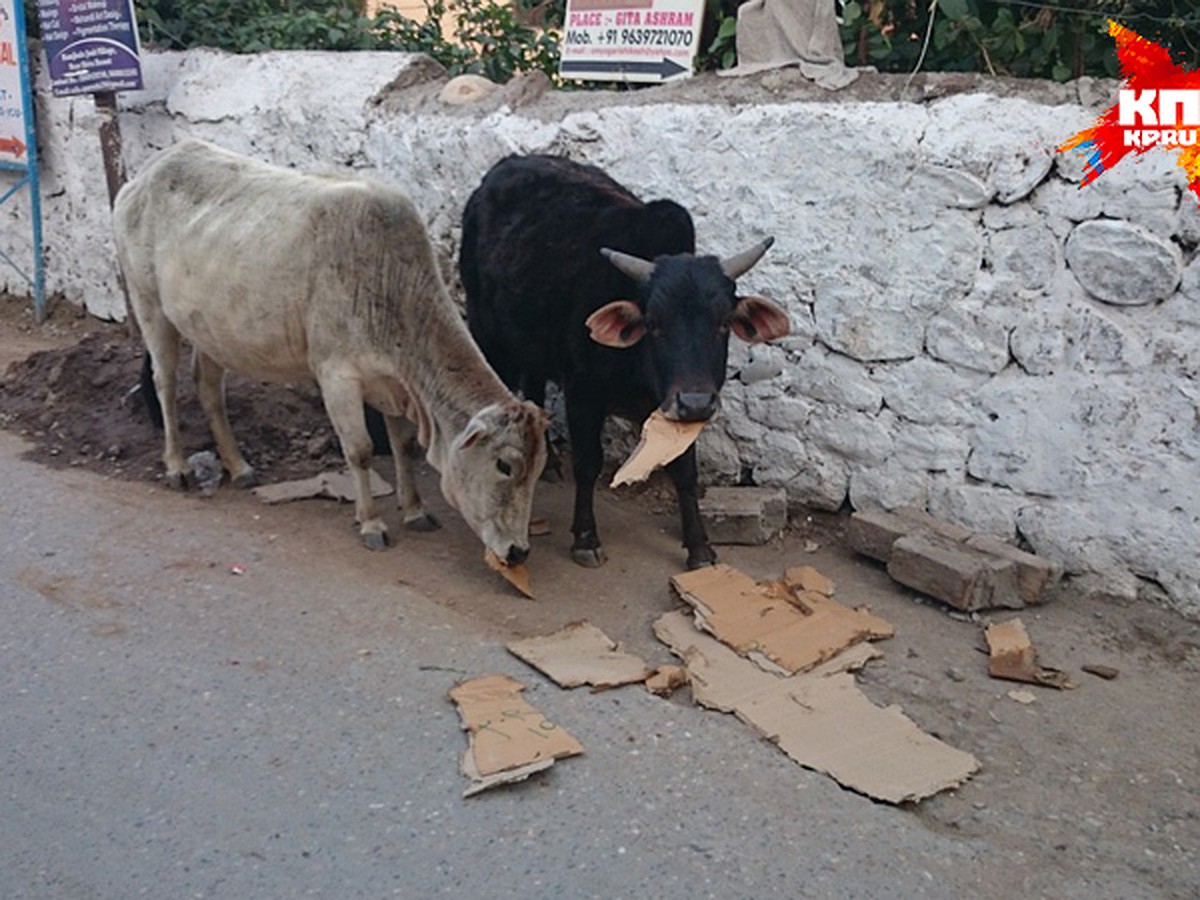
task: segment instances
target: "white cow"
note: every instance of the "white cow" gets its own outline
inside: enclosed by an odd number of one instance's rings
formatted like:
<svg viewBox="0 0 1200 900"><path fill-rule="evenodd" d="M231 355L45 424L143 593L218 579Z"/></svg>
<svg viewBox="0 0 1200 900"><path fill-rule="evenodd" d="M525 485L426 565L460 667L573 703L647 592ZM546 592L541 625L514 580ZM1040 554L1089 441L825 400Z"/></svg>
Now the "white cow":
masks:
<svg viewBox="0 0 1200 900"><path fill-rule="evenodd" d="M175 405L175 387L182 337L193 346L196 386L223 463L236 486L255 484L255 474L236 445L225 410L223 380L226 369L265 381L316 380L357 487L356 514L365 546L382 550L389 537L367 484L372 448L363 413L364 400L384 413L395 462L398 500L405 524L418 530L435 526L416 493L407 448L415 437L427 450L427 459L441 474L441 491L491 551L513 565L525 559L533 490L545 461L545 415L536 405L515 399L475 346L443 283L424 225L406 198L392 187L358 178L300 173L253 161L199 140L186 140L158 153L119 193L114 208L116 247L135 315L153 363L154 383L165 425L164 459L168 483L182 488L187 482Z"/></svg>

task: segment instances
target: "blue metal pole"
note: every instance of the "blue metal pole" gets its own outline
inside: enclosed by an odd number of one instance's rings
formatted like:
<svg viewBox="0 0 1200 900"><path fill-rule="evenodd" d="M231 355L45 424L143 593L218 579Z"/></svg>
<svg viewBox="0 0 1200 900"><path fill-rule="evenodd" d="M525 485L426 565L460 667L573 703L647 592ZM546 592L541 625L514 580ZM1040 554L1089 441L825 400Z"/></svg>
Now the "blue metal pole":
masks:
<svg viewBox="0 0 1200 900"><path fill-rule="evenodd" d="M26 26L23 3L18 0L13 5L15 16L19 63L21 74L26 140L26 153L30 194L30 213L32 222L34 263L34 275L33 282L36 319L40 322L46 318L44 257L42 239L42 228L36 128L32 86L32 71L29 58Z"/></svg>

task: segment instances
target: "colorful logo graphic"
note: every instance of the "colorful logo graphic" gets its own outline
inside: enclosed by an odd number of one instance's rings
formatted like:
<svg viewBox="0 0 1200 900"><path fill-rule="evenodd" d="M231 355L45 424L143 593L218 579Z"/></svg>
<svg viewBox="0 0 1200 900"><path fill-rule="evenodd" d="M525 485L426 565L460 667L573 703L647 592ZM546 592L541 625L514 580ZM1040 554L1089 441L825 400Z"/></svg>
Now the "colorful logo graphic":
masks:
<svg viewBox="0 0 1200 900"><path fill-rule="evenodd" d="M1179 164L1187 174L1190 188L1200 201L1200 71L1186 72L1172 61L1169 50L1110 20L1109 33L1115 40L1120 69L1125 85L1119 92L1118 102L1098 119L1094 125L1080 132L1057 148L1062 152L1078 148L1088 154L1082 185L1086 186L1129 154L1139 155L1156 146L1177 154Z"/></svg>

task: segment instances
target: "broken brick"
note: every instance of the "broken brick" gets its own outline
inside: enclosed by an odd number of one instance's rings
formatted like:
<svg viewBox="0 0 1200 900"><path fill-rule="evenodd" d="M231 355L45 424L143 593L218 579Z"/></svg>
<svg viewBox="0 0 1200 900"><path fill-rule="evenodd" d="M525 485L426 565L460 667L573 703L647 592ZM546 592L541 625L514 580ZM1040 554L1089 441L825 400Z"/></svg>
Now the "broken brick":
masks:
<svg viewBox="0 0 1200 900"><path fill-rule="evenodd" d="M996 557L939 535L927 533L902 537L894 543L887 568L889 575L898 582L964 611L970 611L995 607L1020 608L1024 606L1018 588L1017 568L1014 562Z"/></svg>
<svg viewBox="0 0 1200 900"><path fill-rule="evenodd" d="M699 506L710 542L716 544L762 545L782 531L787 521L787 493L781 488L747 487L709 487L699 502Z"/></svg>

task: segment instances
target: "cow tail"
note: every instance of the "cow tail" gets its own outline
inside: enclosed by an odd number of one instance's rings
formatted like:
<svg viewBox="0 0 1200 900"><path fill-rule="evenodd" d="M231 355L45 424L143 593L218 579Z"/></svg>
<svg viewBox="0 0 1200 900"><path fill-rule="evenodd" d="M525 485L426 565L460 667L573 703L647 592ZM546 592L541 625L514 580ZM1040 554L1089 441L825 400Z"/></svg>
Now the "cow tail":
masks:
<svg viewBox="0 0 1200 900"><path fill-rule="evenodd" d="M152 358L148 351L144 353L139 382L140 386L140 392L151 421L155 428L161 431L164 427L164 420L161 406L154 383Z"/></svg>

